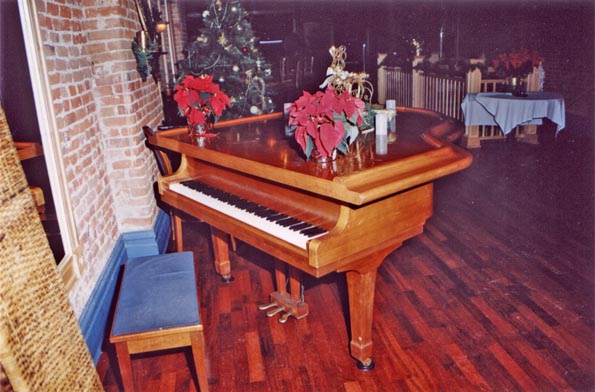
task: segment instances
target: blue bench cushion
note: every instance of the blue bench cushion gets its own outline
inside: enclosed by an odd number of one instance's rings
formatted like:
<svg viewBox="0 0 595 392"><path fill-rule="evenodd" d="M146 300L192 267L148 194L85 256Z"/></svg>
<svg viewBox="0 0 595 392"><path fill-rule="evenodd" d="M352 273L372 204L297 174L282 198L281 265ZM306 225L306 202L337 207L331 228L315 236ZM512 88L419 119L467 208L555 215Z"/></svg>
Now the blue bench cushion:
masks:
<svg viewBox="0 0 595 392"><path fill-rule="evenodd" d="M200 320L195 279L193 256L192 252L180 252L176 253L132 258L127 261L121 286L119 299L112 331L113 336L157 330L199 324Z"/></svg>

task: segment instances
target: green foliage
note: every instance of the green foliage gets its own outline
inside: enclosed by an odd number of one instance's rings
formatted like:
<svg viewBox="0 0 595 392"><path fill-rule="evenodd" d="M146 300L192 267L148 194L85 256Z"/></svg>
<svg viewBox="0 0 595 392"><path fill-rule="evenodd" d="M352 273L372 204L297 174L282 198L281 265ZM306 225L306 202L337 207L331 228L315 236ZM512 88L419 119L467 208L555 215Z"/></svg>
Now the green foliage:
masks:
<svg viewBox="0 0 595 392"><path fill-rule="evenodd" d="M142 80L146 81L148 77L153 71L152 65L153 61L153 53L156 47L154 42L150 42L150 43L144 51L141 46L136 37L132 41L132 50L137 62L137 70L141 76Z"/></svg>
<svg viewBox="0 0 595 392"><path fill-rule="evenodd" d="M251 25L247 18L247 14L238 0L212 0L208 9L203 12L203 26L200 30L200 35L186 47L187 57L179 63L180 74L178 80L189 74L197 76L205 74L213 76L213 80L219 83L220 87L230 98L232 102L232 107L223 113L223 119L235 118L273 112L274 106L270 96L271 92L266 83L272 78L270 66L265 60L256 46L257 40L254 36Z"/></svg>

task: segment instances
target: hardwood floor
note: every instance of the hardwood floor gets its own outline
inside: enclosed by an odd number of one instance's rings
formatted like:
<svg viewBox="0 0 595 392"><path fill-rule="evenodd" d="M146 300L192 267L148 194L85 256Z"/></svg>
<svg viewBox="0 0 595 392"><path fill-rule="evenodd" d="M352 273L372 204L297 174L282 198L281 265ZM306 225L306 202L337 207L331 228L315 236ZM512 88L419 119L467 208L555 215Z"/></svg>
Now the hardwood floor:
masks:
<svg viewBox="0 0 595 392"><path fill-rule="evenodd" d="M257 309L257 305L267 302L267 294L274 290L272 273L273 259L241 243L231 262L235 281L224 285L212 269L207 227L197 224L185 226L187 243L195 253L206 340L211 391L521 391L590 391L595 389L594 347L593 137L593 124L575 123L553 141L551 127L544 126L542 145L533 146L515 142L487 142L481 150L473 151L475 161L469 169L436 182L435 210L425 227L425 233L405 243L385 261L379 270L375 301L373 334L375 369L368 372L358 371L348 352L347 292L343 274L336 274L320 279L304 277L305 296L310 308L309 316L282 324ZM138 357L133 363L138 391L195 391L197 382L188 369L186 352L172 352ZM107 391L118 391L117 367L113 356L105 354L97 366Z"/></svg>

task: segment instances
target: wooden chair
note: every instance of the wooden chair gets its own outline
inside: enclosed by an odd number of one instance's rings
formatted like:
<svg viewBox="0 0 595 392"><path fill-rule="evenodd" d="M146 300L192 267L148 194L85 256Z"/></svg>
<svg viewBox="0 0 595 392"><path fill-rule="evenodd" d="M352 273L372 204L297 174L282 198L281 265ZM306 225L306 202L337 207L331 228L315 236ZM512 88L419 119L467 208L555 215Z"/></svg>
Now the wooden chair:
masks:
<svg viewBox="0 0 595 392"><path fill-rule="evenodd" d="M159 171L162 176L168 176L174 173L174 169L168 152L161 149L149 142L149 136L155 135L153 129L148 126L143 126L143 130L146 140L146 144L149 149L151 149L155 157ZM174 250L178 252L183 251L183 234L182 229L183 219L181 213L169 209L168 214L169 212L172 229L172 239L174 243Z"/></svg>
<svg viewBox="0 0 595 392"><path fill-rule="evenodd" d="M138 257L128 260L125 266L115 312L110 338L110 343L115 345L124 391L135 391L131 359L132 354L189 346L191 347L199 387L202 392L208 391L208 383L205 359L205 347L203 329L200 317L193 257L192 252L181 252L176 253Z"/></svg>

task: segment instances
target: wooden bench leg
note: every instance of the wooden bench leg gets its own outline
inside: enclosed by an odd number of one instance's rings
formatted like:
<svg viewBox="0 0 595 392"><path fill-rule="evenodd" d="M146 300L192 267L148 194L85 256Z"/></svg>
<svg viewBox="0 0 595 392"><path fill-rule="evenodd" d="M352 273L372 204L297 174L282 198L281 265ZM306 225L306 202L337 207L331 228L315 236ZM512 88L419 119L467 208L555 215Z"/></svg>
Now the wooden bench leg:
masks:
<svg viewBox="0 0 595 392"><path fill-rule="evenodd" d="M191 341L192 353L194 362L199 385L201 392L208 392L208 381L206 365L205 358L205 349L204 335L202 331L198 331L191 334Z"/></svg>
<svg viewBox="0 0 595 392"><path fill-rule="evenodd" d="M135 390L134 385L134 379L132 370L131 359L127 344L125 341L120 343L116 343L115 345L122 382L125 392L132 392Z"/></svg>

